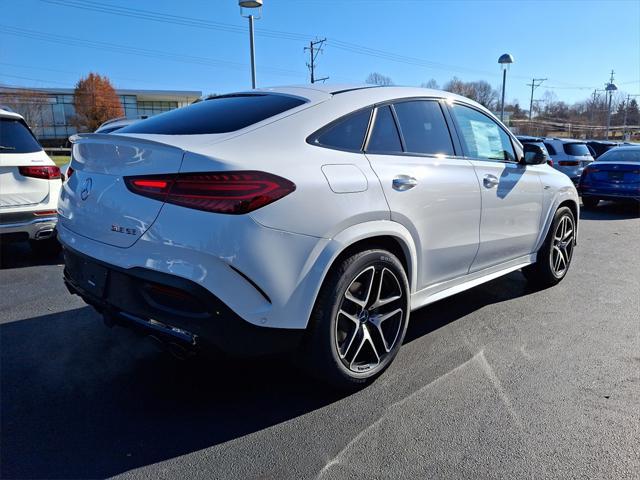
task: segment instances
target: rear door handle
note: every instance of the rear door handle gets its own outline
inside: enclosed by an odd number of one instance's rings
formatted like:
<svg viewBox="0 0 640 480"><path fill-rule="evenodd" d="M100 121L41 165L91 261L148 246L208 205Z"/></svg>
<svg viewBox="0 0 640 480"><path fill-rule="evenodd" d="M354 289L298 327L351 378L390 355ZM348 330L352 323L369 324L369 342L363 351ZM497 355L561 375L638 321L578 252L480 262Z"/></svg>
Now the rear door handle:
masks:
<svg viewBox="0 0 640 480"><path fill-rule="evenodd" d="M416 186L418 182L415 178L407 175L399 175L394 178L392 184L394 190L401 191L405 191L410 189Z"/></svg>
<svg viewBox="0 0 640 480"><path fill-rule="evenodd" d="M486 174L483 179L483 183L485 187L486 188L490 189L498 185L499 181L497 177L493 175L489 174Z"/></svg>

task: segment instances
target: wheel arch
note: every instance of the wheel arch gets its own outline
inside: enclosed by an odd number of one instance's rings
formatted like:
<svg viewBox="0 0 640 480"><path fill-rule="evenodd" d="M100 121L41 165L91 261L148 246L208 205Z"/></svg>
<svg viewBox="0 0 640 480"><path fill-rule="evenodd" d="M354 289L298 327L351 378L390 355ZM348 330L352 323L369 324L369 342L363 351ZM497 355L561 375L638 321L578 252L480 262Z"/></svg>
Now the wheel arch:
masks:
<svg viewBox="0 0 640 480"><path fill-rule="evenodd" d="M332 269L343 259L359 251L375 248L381 248L389 251L398 257L404 268L409 282L410 293L414 293L417 279L417 268L418 262L415 244L409 232L405 227L398 223L386 220L382 220L363 223L351 226L335 235L313 262L312 270L318 272L310 282L306 282L308 295L305 301L305 317L308 321L321 289Z"/></svg>
<svg viewBox="0 0 640 480"><path fill-rule="evenodd" d="M563 201L557 206L556 211L563 207L568 207L572 212L574 218L576 233L574 237L574 244L578 245L577 244L578 236L579 212L579 207L576 201L572 199L568 199Z"/></svg>
<svg viewBox="0 0 640 480"><path fill-rule="evenodd" d="M552 225L553 219L558 209L562 207L566 207L570 208L574 216L576 227L576 244L577 244L579 225L579 215L580 211L579 206L579 200L577 193L573 187L565 187L559 192L548 209L535 247L534 252L538 252L545 240Z"/></svg>

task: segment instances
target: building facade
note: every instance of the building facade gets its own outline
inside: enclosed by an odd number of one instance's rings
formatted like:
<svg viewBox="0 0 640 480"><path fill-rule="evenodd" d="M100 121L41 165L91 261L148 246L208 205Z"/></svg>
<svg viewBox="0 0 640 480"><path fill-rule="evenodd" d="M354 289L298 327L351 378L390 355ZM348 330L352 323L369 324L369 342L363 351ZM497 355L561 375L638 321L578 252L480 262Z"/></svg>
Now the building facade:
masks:
<svg viewBox="0 0 640 480"><path fill-rule="evenodd" d="M26 89L20 89L5 87L0 87L0 105L5 105L24 116L40 142L44 147L55 147L68 146L68 137L78 132L72 123L72 119L75 115L73 89L34 88ZM190 104L203 95L201 91L141 90L116 90L127 118L137 118L141 116L151 116Z"/></svg>

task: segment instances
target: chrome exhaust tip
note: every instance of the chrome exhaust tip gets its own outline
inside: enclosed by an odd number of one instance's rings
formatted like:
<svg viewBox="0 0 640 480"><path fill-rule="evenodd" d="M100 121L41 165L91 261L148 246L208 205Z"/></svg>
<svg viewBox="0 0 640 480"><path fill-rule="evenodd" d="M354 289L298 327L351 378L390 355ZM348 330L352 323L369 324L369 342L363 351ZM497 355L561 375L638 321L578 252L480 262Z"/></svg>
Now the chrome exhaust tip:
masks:
<svg viewBox="0 0 640 480"><path fill-rule="evenodd" d="M44 240L52 237L54 233L54 229L45 229L38 231L35 235L35 239L38 240Z"/></svg>

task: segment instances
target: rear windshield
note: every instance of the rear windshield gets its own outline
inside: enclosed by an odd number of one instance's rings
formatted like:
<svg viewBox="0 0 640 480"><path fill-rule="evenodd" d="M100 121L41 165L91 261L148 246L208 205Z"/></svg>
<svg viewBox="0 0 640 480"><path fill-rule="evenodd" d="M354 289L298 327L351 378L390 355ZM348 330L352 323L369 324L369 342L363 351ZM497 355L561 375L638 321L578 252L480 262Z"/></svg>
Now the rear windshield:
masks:
<svg viewBox="0 0 640 480"><path fill-rule="evenodd" d="M577 156L581 156L592 155L586 144L580 143L564 143L563 146L564 152L568 155Z"/></svg>
<svg viewBox="0 0 640 480"><path fill-rule="evenodd" d="M23 121L19 119L5 118L0 118L0 153L31 153L41 151L42 149L38 142Z"/></svg>
<svg viewBox="0 0 640 480"><path fill-rule="evenodd" d="M137 133L179 135L206 134L214 134L232 132L246 127L299 106L306 102L302 99L285 95L267 94L242 94L217 97L164 113L120 129L117 133Z"/></svg>
<svg viewBox="0 0 640 480"><path fill-rule="evenodd" d="M612 149L608 151L598 158L598 162L625 162L640 163L640 148L635 149Z"/></svg>

